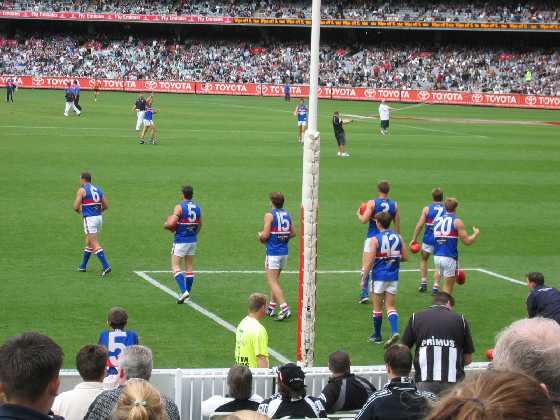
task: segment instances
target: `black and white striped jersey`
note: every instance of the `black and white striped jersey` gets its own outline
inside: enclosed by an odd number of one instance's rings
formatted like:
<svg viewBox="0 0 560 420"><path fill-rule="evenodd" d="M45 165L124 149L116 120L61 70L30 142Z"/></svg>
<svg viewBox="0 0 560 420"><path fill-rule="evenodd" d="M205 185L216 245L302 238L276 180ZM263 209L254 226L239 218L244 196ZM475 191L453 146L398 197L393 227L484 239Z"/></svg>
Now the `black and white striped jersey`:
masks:
<svg viewBox="0 0 560 420"><path fill-rule="evenodd" d="M327 417L324 407L320 399L308 396L296 399L291 399L279 393L277 393L265 400L259 405L258 412L271 418L275 419L287 417L292 418L322 418Z"/></svg>

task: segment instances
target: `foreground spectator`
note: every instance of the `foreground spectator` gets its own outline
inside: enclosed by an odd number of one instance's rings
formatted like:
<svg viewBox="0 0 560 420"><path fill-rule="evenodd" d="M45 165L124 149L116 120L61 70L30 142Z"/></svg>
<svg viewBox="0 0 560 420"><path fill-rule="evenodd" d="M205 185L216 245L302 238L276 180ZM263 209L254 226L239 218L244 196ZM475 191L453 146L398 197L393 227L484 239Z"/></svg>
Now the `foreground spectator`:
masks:
<svg viewBox="0 0 560 420"><path fill-rule="evenodd" d="M299 418L322 418L326 417L326 412L320 399L307 396L304 382L305 378L305 374L300 367L292 363L288 363L278 368L277 380L279 392L262 402L259 407L258 412L274 419L286 417Z"/></svg>
<svg viewBox="0 0 560 420"><path fill-rule="evenodd" d="M529 318L540 317L553 319L560 324L560 291L555 288L544 285L544 277L542 273L538 272L531 272L527 274L527 282L528 286L531 291L527 299L527 310Z"/></svg>
<svg viewBox="0 0 560 420"><path fill-rule="evenodd" d="M456 387L442 399L427 419L432 420L527 420L531 419L550 420L557 419L554 412L554 405L543 388L532 378L524 374L513 372L489 370L478 374L474 374Z"/></svg>
<svg viewBox="0 0 560 420"><path fill-rule="evenodd" d="M418 391L413 381L409 376L412 368L412 356L409 348L403 345L395 345L386 350L384 356L389 382L379 391L374 393L368 400L360 412L356 415L356 420L391 420L406 419L410 420L423 419L429 410L430 402L434 402L438 399L434 394L423 391Z"/></svg>
<svg viewBox="0 0 560 420"><path fill-rule="evenodd" d="M337 351L330 354L328 365L329 369L333 374L328 383L323 389L320 397L328 414L338 411L347 411L361 409L369 397L376 389L367 379L350 373L351 362L348 353L341 351Z"/></svg>
<svg viewBox="0 0 560 420"><path fill-rule="evenodd" d="M419 389L431 392L438 395L464 378L464 367L472 362L472 354L475 350L468 323L462 315L453 312L454 298L445 292L438 292L433 296L432 305L429 309L413 314L410 318L401 342L409 348L415 347L414 367L415 371L415 380Z"/></svg>
<svg viewBox="0 0 560 420"><path fill-rule="evenodd" d="M156 389L146 381L142 379L132 379L127 382L118 400L114 413L113 420L162 420L165 418L164 413L164 409L161 396L158 390Z"/></svg>
<svg viewBox="0 0 560 420"><path fill-rule="evenodd" d="M493 366L497 369L520 372L530 376L546 386L551 396L560 401L560 325L552 319L535 318L516 321L498 334L495 348L493 354Z"/></svg>
<svg viewBox="0 0 560 420"><path fill-rule="evenodd" d="M243 365L235 365L229 369L227 378L228 392L227 396L214 396L202 402L201 410L204 417L209 416L214 412L234 412L244 410L257 411L259 405L262 401L261 397L257 395L252 395L252 374L249 368Z"/></svg>
<svg viewBox="0 0 560 420"><path fill-rule="evenodd" d="M63 351L55 342L48 337L34 332L28 332L12 338L5 342L0 349L0 391L5 393L6 403L0 406L0 419L45 420L53 420L49 415L53 402L57 394L60 383L59 374L63 361Z"/></svg>
<svg viewBox="0 0 560 420"><path fill-rule="evenodd" d="M107 350L103 347L99 345L85 345L79 351L76 357L76 365L83 382L75 386L74 389L63 393L57 396L54 402L52 410L55 414L62 416L66 420L82 420L86 414L89 407L95 398L104 390L103 385L103 380L105 377L105 368L108 358Z"/></svg>
<svg viewBox="0 0 560 420"><path fill-rule="evenodd" d="M124 350L120 359L120 364L118 374L119 386L115 389L101 393L93 402L90 406L84 420L112 420L112 414L127 382L131 379L142 379L149 382L152 371L153 363L151 350L144 346L137 345L128 347ZM178 409L175 403L164 395L161 395L162 400L168 420L180 420Z"/></svg>
<svg viewBox="0 0 560 420"><path fill-rule="evenodd" d="M242 410L233 413L224 417L223 420L269 420L270 418L257 412L249 410Z"/></svg>

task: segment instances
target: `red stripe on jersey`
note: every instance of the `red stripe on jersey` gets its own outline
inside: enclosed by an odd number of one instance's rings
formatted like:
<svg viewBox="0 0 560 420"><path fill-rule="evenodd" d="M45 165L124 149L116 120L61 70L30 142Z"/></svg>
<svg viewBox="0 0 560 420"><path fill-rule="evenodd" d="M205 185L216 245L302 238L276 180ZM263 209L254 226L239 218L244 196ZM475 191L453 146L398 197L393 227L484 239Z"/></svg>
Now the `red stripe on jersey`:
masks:
<svg viewBox="0 0 560 420"><path fill-rule="evenodd" d="M442 238L448 237L452 238L456 238L458 237L458 233L456 232L451 232L448 234L447 235L440 232L435 232L434 235L435 237Z"/></svg>
<svg viewBox="0 0 560 420"><path fill-rule="evenodd" d="M82 204L98 204L100 203L94 200L87 199L83 199L82 202Z"/></svg>
<svg viewBox="0 0 560 420"><path fill-rule="evenodd" d="M181 218L178 220L178 224L198 224L201 222L198 219L193 222L188 219L185 218Z"/></svg>

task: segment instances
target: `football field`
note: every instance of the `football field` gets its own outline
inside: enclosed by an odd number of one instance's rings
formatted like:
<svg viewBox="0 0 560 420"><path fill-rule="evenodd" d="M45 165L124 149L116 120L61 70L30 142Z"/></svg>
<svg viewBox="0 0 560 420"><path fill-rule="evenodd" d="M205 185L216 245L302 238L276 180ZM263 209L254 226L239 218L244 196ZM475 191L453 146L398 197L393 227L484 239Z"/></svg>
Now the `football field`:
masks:
<svg viewBox="0 0 560 420"><path fill-rule="evenodd" d="M254 291L267 292L263 270L264 247L255 240L268 207L268 192L282 191L299 233L299 206L301 198L302 147L297 143L296 121L292 113L297 101L269 98L156 94L158 145L139 145L134 130L136 115L131 111L136 95L132 93L102 93L96 104L90 92L82 92L83 116L63 117L63 92L22 90L16 92L15 103L0 105L1 233L2 237L1 270L0 340L29 329L46 333L65 348L65 367L73 368L75 354L82 345L96 341L111 306L121 305L129 311L129 328L138 332L142 343L153 349L156 368L229 367L233 362L234 336L230 330L245 316L247 296ZM378 103L325 101L319 103L319 128L321 132L320 200L316 365L326 365L328 353L340 348L349 352L354 365L382 364L383 348L366 342L371 332L371 305L357 305L361 252L366 229L354 216L359 203L375 196L375 187L380 178L391 181L391 195L400 205L402 234L407 244L422 208L430 202L430 190L437 185L459 200L458 214L471 233L474 224L482 231L473 247L460 246L461 264L467 270L467 283L455 288L456 308L470 321L476 348L475 360L481 361L499 329L525 315L524 300L528 292L523 282L526 271L542 271L549 285L560 286L560 259L558 255L560 224L560 131L560 113L551 111L422 105L393 113L390 137L378 135L378 121L364 119L345 126L350 158L338 158L331 123L332 112L362 115L376 114ZM162 225L180 198L180 186L192 183L204 220L195 263L196 277L191 305L177 305L172 295L177 289L169 271L172 236ZM87 273L76 272L83 248L82 218L71 210L81 171L89 170L109 201L100 240L113 269L111 276L101 279L99 262L92 256ZM419 256L413 254L410 262L403 263L397 303L402 331L411 313L429 306L430 296L417 293ZM295 356L296 318L283 323L264 320L276 364ZM292 241L287 271L281 280L293 312L297 309L297 279L299 240ZM388 336L386 317L382 331Z"/></svg>

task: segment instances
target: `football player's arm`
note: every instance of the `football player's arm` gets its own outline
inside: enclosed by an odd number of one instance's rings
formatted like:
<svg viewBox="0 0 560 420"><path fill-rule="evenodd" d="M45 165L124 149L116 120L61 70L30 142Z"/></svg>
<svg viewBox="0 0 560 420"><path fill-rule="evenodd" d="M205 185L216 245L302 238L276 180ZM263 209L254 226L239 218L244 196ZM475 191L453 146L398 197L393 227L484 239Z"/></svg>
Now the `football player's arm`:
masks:
<svg viewBox="0 0 560 420"><path fill-rule="evenodd" d="M136 106L136 104L134 104L132 108L132 111L135 112L139 111L139 110Z"/></svg>
<svg viewBox="0 0 560 420"><path fill-rule="evenodd" d="M427 207L424 207L417 223L409 245L412 245L412 243L417 242L418 237L426 221L426 216L428 209Z"/></svg>
<svg viewBox="0 0 560 420"><path fill-rule="evenodd" d="M297 116L298 107L296 107L293 113L294 116Z"/></svg>
<svg viewBox="0 0 560 420"><path fill-rule="evenodd" d="M473 235L468 235L463 223L460 219L455 219L454 223L456 230L457 228L458 235L461 240L464 244L468 246L475 242L480 233L479 229L473 226Z"/></svg>
<svg viewBox="0 0 560 420"><path fill-rule="evenodd" d="M101 199L101 207L102 211L104 211L108 209L108 203L104 196Z"/></svg>
<svg viewBox="0 0 560 420"><path fill-rule="evenodd" d="M405 262L409 260L405 244L403 240L401 235L399 235L399 236L401 243L401 259L400 257L401 262Z"/></svg>
<svg viewBox="0 0 560 420"><path fill-rule="evenodd" d="M398 207L397 203L395 203L396 212L395 214L394 221L395 227L395 231L400 234L400 211Z"/></svg>
<svg viewBox="0 0 560 420"><path fill-rule="evenodd" d="M370 247L371 251L365 254L365 262L363 267L362 268L362 275L363 277L362 282L363 284L365 278L367 278L368 274L371 272L375 258L378 243L376 238L374 236L370 241Z"/></svg>
<svg viewBox="0 0 560 420"><path fill-rule="evenodd" d="M180 217L182 212L181 207L180 205L176 205L173 210L173 212L172 216L174 216L176 220L175 221L176 224ZM164 225L164 228L168 229L169 227L170 229L170 225L168 225L167 220Z"/></svg>
<svg viewBox="0 0 560 420"><path fill-rule="evenodd" d="M366 205L366 209L363 214L360 214L359 208L358 210L356 214L357 214L358 218L363 224L368 223L373 213L373 209L374 205L372 200L369 200Z"/></svg>
<svg viewBox="0 0 560 420"><path fill-rule="evenodd" d="M78 213L81 211L81 205L82 199L85 193L84 189L83 188L79 188L76 194L75 200L73 205L73 209Z"/></svg>
<svg viewBox="0 0 560 420"><path fill-rule="evenodd" d="M295 228L294 227L292 223L290 225L290 238L292 238L296 236Z"/></svg>
<svg viewBox="0 0 560 420"><path fill-rule="evenodd" d="M266 213L264 217L264 223L263 230L256 235L261 243L265 243L268 239L270 237L271 231L271 227L273 219L273 217L271 213Z"/></svg>
<svg viewBox="0 0 560 420"><path fill-rule="evenodd" d="M199 233L201 231L203 223L202 221L201 214L199 217L199 222L197 226L197 233Z"/></svg>

